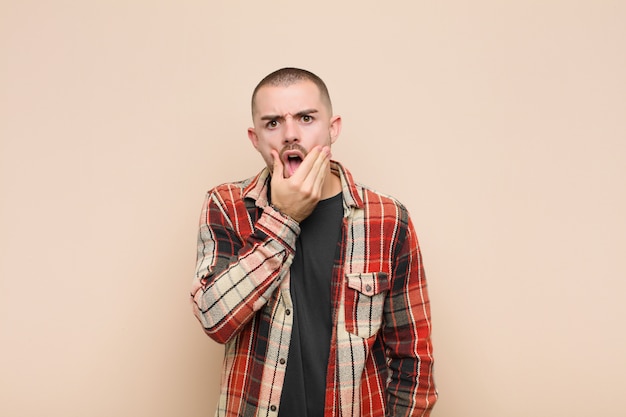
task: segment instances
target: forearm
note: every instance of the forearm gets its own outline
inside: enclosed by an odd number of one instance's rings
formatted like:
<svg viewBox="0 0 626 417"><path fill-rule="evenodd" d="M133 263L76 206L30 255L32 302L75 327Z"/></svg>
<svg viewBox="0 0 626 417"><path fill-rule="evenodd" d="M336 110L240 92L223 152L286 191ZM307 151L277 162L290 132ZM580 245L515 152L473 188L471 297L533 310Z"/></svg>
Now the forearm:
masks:
<svg viewBox="0 0 626 417"><path fill-rule="evenodd" d="M429 337L424 337L411 347L412 353L406 353L399 349L390 354L388 363L390 374L389 383L387 389L387 416L400 417L419 416L428 417L437 399L437 393L433 377L433 368L432 347Z"/></svg>
<svg viewBox="0 0 626 417"><path fill-rule="evenodd" d="M394 323L384 329L385 344L387 348L390 379L388 386L388 416L429 416L437 397L433 376L433 358L432 354L430 304L420 251L410 220L406 239L396 261L392 286L386 308L386 323Z"/></svg>
<svg viewBox="0 0 626 417"><path fill-rule="evenodd" d="M266 208L256 222L250 234L240 236L234 229L232 219L225 217L226 210L210 201L203 217L206 221L201 224L201 231L199 239L198 264L191 294L194 313L202 324L207 334L218 342L224 343L233 337L269 299L280 283L291 263L299 227L294 221L284 217L270 207Z"/></svg>

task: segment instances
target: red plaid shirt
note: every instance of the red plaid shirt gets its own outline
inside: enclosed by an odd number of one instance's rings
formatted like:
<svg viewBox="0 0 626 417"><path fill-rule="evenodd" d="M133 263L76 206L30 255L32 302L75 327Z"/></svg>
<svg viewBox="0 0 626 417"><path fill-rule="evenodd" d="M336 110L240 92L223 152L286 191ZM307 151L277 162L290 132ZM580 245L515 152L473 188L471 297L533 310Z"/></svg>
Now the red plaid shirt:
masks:
<svg viewBox="0 0 626 417"><path fill-rule="evenodd" d="M350 173L337 162L332 162L331 169L341 178L344 212L340 260L341 268L336 268L331 282L333 330L327 371L325 417L396 416L428 416L437 398L434 382L429 301L417 238L407 211L398 201L354 183ZM289 349L292 324L289 269L294 256L295 243L300 230L298 223L282 215L268 205L267 192L269 173L266 169L255 177L244 181L219 186L208 192L202 211L199 230L197 268L191 294L194 312L211 338L226 345L221 391L216 416L277 416Z"/></svg>

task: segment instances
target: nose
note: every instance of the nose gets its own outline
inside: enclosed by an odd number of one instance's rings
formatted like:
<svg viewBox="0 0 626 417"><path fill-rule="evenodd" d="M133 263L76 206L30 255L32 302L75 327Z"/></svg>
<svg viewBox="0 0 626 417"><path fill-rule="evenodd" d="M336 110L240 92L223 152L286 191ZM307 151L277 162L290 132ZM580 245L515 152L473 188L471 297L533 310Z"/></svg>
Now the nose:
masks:
<svg viewBox="0 0 626 417"><path fill-rule="evenodd" d="M293 117L289 115L285 118L284 125L284 137L283 142L286 144L297 142L299 139L299 133L297 124Z"/></svg>

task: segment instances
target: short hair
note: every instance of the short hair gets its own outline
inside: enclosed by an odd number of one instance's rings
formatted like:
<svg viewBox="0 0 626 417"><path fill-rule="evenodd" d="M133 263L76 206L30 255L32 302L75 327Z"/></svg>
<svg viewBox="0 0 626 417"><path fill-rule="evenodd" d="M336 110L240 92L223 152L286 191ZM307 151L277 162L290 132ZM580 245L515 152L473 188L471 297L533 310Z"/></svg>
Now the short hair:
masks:
<svg viewBox="0 0 626 417"><path fill-rule="evenodd" d="M323 80L312 72L302 69L290 67L285 67L271 73L262 79L255 88L252 95L251 106L252 113L254 116L255 106L255 101L257 93L263 86L277 86L286 87L302 81L311 81L317 86L322 100L327 106L331 115L332 115L332 105L329 93L326 85Z"/></svg>

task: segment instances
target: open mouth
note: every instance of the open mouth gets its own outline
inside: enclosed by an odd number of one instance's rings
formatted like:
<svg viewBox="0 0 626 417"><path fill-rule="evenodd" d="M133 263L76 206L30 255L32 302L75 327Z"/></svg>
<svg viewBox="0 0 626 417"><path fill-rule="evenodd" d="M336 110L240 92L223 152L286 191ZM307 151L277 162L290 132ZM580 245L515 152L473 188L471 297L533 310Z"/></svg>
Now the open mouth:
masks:
<svg viewBox="0 0 626 417"><path fill-rule="evenodd" d="M303 161L305 157L307 152L304 148L297 144L287 146L282 149L280 157L283 164L285 168L285 177L289 177L293 175L296 171Z"/></svg>
<svg viewBox="0 0 626 417"><path fill-rule="evenodd" d="M289 176L293 175L302 162L302 158L297 155L289 155L286 159L286 166Z"/></svg>

